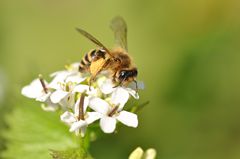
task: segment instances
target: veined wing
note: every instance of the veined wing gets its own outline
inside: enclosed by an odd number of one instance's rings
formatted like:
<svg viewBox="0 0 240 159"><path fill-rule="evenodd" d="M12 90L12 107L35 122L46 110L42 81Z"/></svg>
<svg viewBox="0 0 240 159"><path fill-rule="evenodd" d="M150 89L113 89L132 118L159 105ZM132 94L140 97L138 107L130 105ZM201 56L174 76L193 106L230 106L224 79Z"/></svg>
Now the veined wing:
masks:
<svg viewBox="0 0 240 159"><path fill-rule="evenodd" d="M99 46L106 51L109 55L113 57L113 56L110 52L102 43L89 33L86 31L82 29L78 28L75 29L85 37L94 43Z"/></svg>
<svg viewBox="0 0 240 159"><path fill-rule="evenodd" d="M127 51L128 50L127 43L127 25L123 18L119 16L118 16L114 18L113 18L111 22L110 27L113 31L114 32L115 40L116 45L121 47Z"/></svg>

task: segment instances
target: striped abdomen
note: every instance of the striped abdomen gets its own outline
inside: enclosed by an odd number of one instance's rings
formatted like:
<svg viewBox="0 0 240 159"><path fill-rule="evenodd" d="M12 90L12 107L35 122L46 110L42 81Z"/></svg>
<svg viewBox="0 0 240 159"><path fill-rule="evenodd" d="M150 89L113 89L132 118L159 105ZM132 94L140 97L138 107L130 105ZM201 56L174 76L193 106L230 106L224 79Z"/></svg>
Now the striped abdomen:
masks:
<svg viewBox="0 0 240 159"><path fill-rule="evenodd" d="M88 71L92 61L95 61L101 58L105 58L105 54L106 54L105 50L98 49L94 49L92 50L85 54L85 55L82 59L79 66L79 71L82 72Z"/></svg>

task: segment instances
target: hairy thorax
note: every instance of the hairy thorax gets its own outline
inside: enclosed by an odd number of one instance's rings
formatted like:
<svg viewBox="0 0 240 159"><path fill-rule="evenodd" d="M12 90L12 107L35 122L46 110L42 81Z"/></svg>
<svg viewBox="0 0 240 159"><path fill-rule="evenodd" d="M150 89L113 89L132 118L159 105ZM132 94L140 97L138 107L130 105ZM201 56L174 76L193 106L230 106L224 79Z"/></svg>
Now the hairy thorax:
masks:
<svg viewBox="0 0 240 159"><path fill-rule="evenodd" d="M117 48L113 50L111 51L113 52L111 52L113 56L114 57L110 59L112 59L109 63L108 67L110 67L110 69L117 70L125 68L128 68L132 66L131 59L127 52L121 48Z"/></svg>

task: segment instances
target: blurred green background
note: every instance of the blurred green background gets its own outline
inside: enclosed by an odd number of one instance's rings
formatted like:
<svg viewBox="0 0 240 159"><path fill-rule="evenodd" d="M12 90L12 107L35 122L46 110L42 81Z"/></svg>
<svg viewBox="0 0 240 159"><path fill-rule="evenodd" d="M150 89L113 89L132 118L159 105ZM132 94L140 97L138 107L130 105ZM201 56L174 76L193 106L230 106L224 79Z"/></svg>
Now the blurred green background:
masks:
<svg viewBox="0 0 240 159"><path fill-rule="evenodd" d="M38 154L44 154L49 158L48 151L55 142L69 135L67 128L59 121L58 116L42 111L38 103L21 96L20 91L21 87L27 84L41 72L45 77L52 72L63 68L64 64L71 62L79 61L86 52L95 46L75 31L74 27L81 27L94 35L107 46L113 47L113 35L109 27L109 21L118 14L124 17L128 25L128 39L129 51L139 69L139 80L145 81L146 89L140 92L140 103L149 100L150 104L141 111L139 115L140 124L137 129L122 127L117 134L107 135L93 143L90 150L93 156L98 159L112 158L117 159L127 158L128 154L137 146L141 146L145 149L151 147L156 148L159 159L240 159L240 34L240 0L181 0L161 0L157 1L151 0L147 1L109 0L93 1L81 0L66 1L60 0L0 0L0 108L1 112L0 135L0 153L4 154L5 158L42 158ZM63 130L51 136L46 135L44 131L40 133L34 128L27 130L34 125L39 127L49 125L53 132L58 127L63 126ZM24 151L32 152L32 157L24 155ZM66 143L62 139L56 144L62 146ZM49 140L40 145L43 137ZM43 120L35 119L35 116L41 116ZM52 124L47 121L55 121L56 125Z"/></svg>

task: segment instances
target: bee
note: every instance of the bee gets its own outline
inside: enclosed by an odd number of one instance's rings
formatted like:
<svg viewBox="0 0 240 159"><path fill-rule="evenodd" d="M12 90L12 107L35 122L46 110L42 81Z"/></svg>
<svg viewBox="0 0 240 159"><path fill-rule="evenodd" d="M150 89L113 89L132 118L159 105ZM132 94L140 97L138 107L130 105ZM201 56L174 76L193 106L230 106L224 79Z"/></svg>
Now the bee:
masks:
<svg viewBox="0 0 240 159"><path fill-rule="evenodd" d="M111 49L106 48L102 43L89 33L80 28L76 28L76 30L89 40L96 44L100 48L90 50L82 59L79 66L79 72L88 72L92 75L89 81L89 85L91 85L91 82L95 80L96 76L102 71L107 70L110 74L112 81L117 85L114 87L121 86L126 86L131 82L135 82L137 90L137 84L136 80L138 73L137 69L134 65L131 58L128 53L127 42L127 27L126 23L122 17L116 17L111 20L110 27L114 33L116 46L115 48Z"/></svg>

